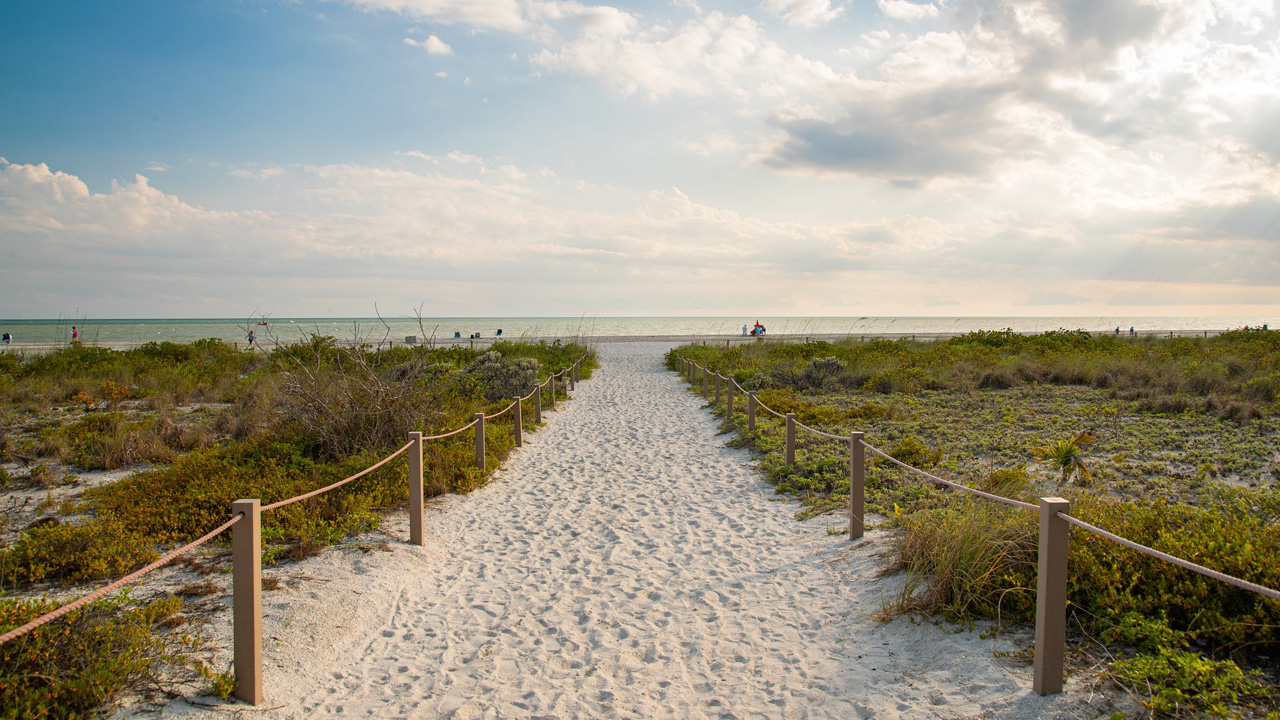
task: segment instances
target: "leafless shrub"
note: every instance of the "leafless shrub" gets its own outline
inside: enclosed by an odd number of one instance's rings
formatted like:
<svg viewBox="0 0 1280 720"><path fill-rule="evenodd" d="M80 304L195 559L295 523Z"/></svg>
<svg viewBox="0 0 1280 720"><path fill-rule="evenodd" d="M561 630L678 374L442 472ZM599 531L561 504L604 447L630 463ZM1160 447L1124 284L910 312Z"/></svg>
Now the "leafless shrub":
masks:
<svg viewBox="0 0 1280 720"><path fill-rule="evenodd" d="M394 369L382 375L369 362L364 351L359 348L338 348L317 338L311 350L285 355L287 366L276 375L277 423L292 426L311 436L320 456L341 461L363 450L402 443L407 430L437 413L436 393L430 392L431 378L403 372L398 380Z"/></svg>

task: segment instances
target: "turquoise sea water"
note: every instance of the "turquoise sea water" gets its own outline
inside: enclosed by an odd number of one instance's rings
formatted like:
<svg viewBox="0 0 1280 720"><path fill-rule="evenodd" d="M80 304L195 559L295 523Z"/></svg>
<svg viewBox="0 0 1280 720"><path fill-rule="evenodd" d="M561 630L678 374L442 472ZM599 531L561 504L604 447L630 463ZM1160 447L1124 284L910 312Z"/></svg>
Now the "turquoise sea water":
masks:
<svg viewBox="0 0 1280 720"><path fill-rule="evenodd" d="M171 319L122 319L0 320L0 332L11 332L16 343L55 343L68 341L74 324L84 342L119 345L159 341L185 342L211 337L230 342L243 342L251 328L263 340L297 341L313 333L349 340L358 338L375 343L386 338L399 343L407 336L442 339L452 338L456 332L466 339L474 332L491 339L500 328L505 338L688 336L739 335L743 324L753 325L757 320L767 327L770 335L834 334L855 336L885 334L955 334L978 330L1011 329L1022 332L1040 332L1062 328L1112 332L1118 326L1125 332L1132 326L1139 332L1170 332L1217 331L1266 324L1275 329L1280 316L1190 317L753 317L580 317L569 318L527 317L428 318L420 321L410 318L362 318L268 318L269 326L257 326L256 320L227 318Z"/></svg>

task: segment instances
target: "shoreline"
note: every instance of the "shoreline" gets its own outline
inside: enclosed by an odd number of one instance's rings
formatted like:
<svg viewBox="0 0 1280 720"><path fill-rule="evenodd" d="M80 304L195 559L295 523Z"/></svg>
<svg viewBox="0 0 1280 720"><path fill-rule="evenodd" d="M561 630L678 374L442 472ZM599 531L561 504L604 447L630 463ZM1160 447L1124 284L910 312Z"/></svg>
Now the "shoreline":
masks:
<svg viewBox="0 0 1280 720"><path fill-rule="evenodd" d="M742 344L762 340L776 340L792 342L856 340L861 341L878 339L897 340L942 341L969 334L965 332L933 332L869 333L780 333L759 337L737 334L614 335L554 335L534 337L523 336L470 338L447 338L424 341L406 342L407 338L387 338L381 341L361 340L361 344L376 348L404 346L427 347L467 346L473 348L489 346L499 341L536 343L541 342L574 342L589 345L627 343L657 343L700 344L715 343ZM1202 328L1186 330L1158 329L1116 333L1109 331L1089 331L1094 336L1114 335L1118 338L1210 338L1232 330L1228 328ZM0 346L0 352L47 352L68 347L70 342L16 342ZM88 347L101 347L113 350L126 350L140 347L155 341L88 342L81 340L81 344ZM265 348L295 344L303 341L260 340L256 347ZM340 339L337 344L350 347L356 341ZM1029 331L1014 331L1020 335L1038 335L1044 333ZM188 344L195 341L181 341L174 344ZM231 342L237 348L245 343Z"/></svg>

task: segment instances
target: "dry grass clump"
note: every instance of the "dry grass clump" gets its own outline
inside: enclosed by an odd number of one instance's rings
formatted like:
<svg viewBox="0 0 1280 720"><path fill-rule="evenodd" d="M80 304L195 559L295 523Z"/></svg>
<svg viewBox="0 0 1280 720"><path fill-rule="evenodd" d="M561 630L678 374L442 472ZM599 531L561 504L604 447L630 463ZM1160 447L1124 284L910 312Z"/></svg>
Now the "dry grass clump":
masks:
<svg viewBox="0 0 1280 720"><path fill-rule="evenodd" d="M944 507L897 516L902 533L897 535L884 572L888 574L906 570L908 579L899 597L890 604L890 612L943 612L956 617L986 616L1007 619L1022 619L1035 594L1035 566L1038 543L1038 530L1034 514L987 500L966 497Z"/></svg>

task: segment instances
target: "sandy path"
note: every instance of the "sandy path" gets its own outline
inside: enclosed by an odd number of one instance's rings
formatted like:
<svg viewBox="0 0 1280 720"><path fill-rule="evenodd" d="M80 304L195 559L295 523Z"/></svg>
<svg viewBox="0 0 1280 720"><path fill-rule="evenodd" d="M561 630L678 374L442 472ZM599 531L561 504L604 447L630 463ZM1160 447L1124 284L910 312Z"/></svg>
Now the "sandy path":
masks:
<svg viewBox="0 0 1280 720"><path fill-rule="evenodd" d="M827 535L824 519L798 524L794 505L777 501L743 451L726 448L708 411L660 363L665 344L601 344L602 369L509 462L494 483L468 497L448 499L427 517L433 534L425 550L397 544L390 553L332 557L307 567L308 575L326 581L267 595L267 716L645 718L1095 717L1110 710L1103 700L1090 709L1085 691L1041 699L1030 692L1027 668L1003 668L991 657L991 641L926 622L878 624L869 618L895 581L872 579L886 538L876 530L859 544Z"/></svg>

